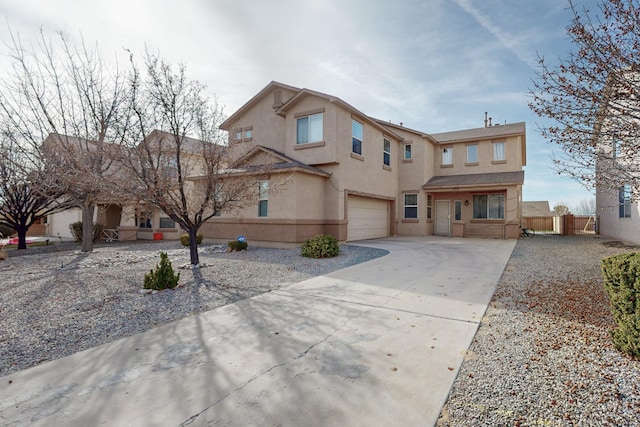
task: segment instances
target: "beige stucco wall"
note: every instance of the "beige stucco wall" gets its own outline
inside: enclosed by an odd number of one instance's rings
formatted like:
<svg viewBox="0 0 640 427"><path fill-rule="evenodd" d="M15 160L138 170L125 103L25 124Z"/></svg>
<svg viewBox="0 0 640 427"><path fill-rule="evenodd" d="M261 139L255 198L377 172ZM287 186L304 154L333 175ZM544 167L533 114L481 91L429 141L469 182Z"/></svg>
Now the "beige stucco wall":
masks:
<svg viewBox="0 0 640 427"><path fill-rule="evenodd" d="M444 175L475 174L493 172L500 172L517 171L522 170L523 163L522 140L521 136L506 137L443 144L439 144L434 154L435 166L435 175ZM505 142L505 161L493 161L493 142ZM467 145L478 145L478 160L477 164L467 164ZM452 165L442 165L442 148L447 147L453 148L453 161Z"/></svg>

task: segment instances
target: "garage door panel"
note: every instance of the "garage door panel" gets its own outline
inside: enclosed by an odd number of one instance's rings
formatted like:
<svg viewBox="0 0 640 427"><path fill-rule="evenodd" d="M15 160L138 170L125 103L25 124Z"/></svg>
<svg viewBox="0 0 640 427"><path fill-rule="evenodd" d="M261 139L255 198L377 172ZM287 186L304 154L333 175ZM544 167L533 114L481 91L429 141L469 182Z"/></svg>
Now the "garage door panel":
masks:
<svg viewBox="0 0 640 427"><path fill-rule="evenodd" d="M384 237L388 236L389 222L388 201L384 200L353 196L349 196L348 201L348 221L347 240L358 240Z"/></svg>

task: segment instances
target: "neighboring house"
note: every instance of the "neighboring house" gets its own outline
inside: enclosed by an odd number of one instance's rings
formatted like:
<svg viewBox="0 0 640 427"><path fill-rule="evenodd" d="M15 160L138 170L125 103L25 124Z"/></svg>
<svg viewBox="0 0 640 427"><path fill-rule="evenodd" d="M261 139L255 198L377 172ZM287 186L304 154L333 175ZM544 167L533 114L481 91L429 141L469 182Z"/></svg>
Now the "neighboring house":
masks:
<svg viewBox="0 0 640 427"><path fill-rule="evenodd" d="M549 201L522 201L522 217L551 217L556 216L556 212L550 209Z"/></svg>
<svg viewBox="0 0 640 427"><path fill-rule="evenodd" d="M522 215L521 201L526 159L526 131L524 123L490 126L479 128L431 135L370 117L335 96L272 82L234 113L220 127L229 132L229 147L243 163L257 166L270 164L271 168L256 191L256 202L235 214L222 214L206 223L201 230L205 237L222 240L244 235L251 241L264 245L298 244L318 233L330 234L342 241L348 241L397 235L420 236L430 235L517 238Z"/></svg>
<svg viewBox="0 0 640 427"><path fill-rule="evenodd" d="M637 200L640 190L632 185L633 182L637 183L640 172L640 159L638 155L638 140L637 136L638 122L636 113L638 105L635 93L638 87L640 74L634 69L629 69L611 75L607 83L605 94L594 128L595 141L597 142L595 155L596 195L596 214L598 218L598 230L600 234L621 240L640 244L640 205Z"/></svg>
<svg viewBox="0 0 640 427"><path fill-rule="evenodd" d="M182 232L172 219L156 208L130 201L122 200L122 196L116 197L110 197L104 196L96 205L93 217L94 223L101 223L106 230L103 235L104 238L127 241L132 240L151 240L155 238L172 239L179 239ZM46 216L45 234L54 237L73 238L70 228L71 223L82 221L82 212L78 207ZM78 138L56 135L50 135L44 143L54 146L63 140L65 144L76 145L84 150L91 150L92 142ZM146 139L151 147L158 146L160 140L169 134L154 129ZM197 152L197 146L203 142L190 138L185 138L183 145L186 151ZM118 165L117 161L105 160L111 164L106 168L117 173L123 173L122 165ZM202 168L191 168L194 176L202 173ZM113 150L122 152L124 148L113 145ZM170 163L173 157L166 155L166 163ZM170 164L166 170L171 171Z"/></svg>

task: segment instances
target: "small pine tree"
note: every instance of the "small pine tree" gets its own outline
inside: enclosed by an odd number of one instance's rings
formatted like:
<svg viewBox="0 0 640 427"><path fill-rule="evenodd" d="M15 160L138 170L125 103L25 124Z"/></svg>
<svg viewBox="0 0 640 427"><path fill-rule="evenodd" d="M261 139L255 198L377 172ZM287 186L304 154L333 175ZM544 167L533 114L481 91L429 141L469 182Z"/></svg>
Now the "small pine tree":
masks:
<svg viewBox="0 0 640 427"><path fill-rule="evenodd" d="M160 262L154 271L153 269L147 274L145 274L144 283L144 288L147 289L160 290L173 288L177 286L179 281L180 273L176 275L166 253L161 251L160 256Z"/></svg>

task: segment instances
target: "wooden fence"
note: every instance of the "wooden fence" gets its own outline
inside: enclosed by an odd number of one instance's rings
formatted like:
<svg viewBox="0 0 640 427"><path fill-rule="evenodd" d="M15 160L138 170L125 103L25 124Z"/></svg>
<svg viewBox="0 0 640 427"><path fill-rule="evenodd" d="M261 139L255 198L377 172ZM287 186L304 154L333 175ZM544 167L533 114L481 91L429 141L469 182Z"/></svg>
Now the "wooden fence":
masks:
<svg viewBox="0 0 640 427"><path fill-rule="evenodd" d="M537 216L523 217L523 226L527 228L535 230L536 234L554 234L563 235L586 234L597 234L597 228L596 223L598 219L594 216L582 215L566 215L562 216Z"/></svg>

